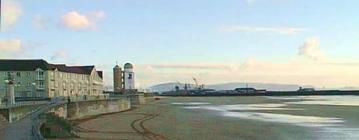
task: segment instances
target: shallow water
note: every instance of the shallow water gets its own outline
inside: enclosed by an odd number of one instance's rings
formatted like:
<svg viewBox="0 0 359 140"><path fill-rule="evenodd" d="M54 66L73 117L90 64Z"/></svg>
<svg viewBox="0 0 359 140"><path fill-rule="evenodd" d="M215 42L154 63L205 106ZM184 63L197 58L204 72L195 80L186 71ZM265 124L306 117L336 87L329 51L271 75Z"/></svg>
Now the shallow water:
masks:
<svg viewBox="0 0 359 140"><path fill-rule="evenodd" d="M359 111L359 96L294 96L292 97L265 97L274 101L271 103L243 104L233 104L227 103L219 104L213 104L210 102L176 102L171 104L176 105L181 105L183 109L198 110L205 110L213 112L216 115L221 117L238 118L238 121L247 120L252 120L262 122L268 122L278 124L284 124L302 127L305 128L311 128L315 131L311 132L317 139L330 140L348 140L359 139L359 126L353 126L348 123L346 118L336 117L337 115L335 110L324 115L317 116L312 113L303 114L304 111L311 109L311 105L315 106L320 105L324 107L329 106L357 107ZM298 112L302 112L302 114L298 116ZM317 111L321 111L320 107ZM286 112L280 112L282 111L288 111Z"/></svg>
<svg viewBox="0 0 359 140"><path fill-rule="evenodd" d="M348 106L359 106L359 96L295 96L291 97L266 97L271 99L290 100L301 100L299 101L295 101L285 102L288 104L299 104L318 105L323 105Z"/></svg>

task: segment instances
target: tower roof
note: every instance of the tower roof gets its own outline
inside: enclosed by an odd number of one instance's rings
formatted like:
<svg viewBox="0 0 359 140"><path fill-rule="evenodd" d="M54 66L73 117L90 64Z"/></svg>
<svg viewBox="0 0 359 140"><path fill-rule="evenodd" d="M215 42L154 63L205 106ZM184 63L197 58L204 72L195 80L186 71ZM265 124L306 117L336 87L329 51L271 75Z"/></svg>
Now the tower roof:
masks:
<svg viewBox="0 0 359 140"><path fill-rule="evenodd" d="M133 65L131 63L127 63L124 65L124 69L133 69Z"/></svg>
<svg viewBox="0 0 359 140"><path fill-rule="evenodd" d="M121 69L119 65L117 65L113 68L116 69Z"/></svg>

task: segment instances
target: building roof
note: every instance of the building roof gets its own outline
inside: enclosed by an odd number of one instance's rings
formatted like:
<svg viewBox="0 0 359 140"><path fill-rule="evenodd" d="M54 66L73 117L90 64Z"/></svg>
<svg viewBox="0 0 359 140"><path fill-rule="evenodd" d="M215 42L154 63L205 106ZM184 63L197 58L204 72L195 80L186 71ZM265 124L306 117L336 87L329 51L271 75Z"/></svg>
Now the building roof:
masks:
<svg viewBox="0 0 359 140"><path fill-rule="evenodd" d="M37 69L37 68L41 68L41 69L45 70L49 69L49 67L48 63L44 60L40 59L36 60L20 60L4 59L0 59L0 71L33 71Z"/></svg>
<svg viewBox="0 0 359 140"><path fill-rule="evenodd" d="M121 69L119 65L117 65L113 68L116 69Z"/></svg>
<svg viewBox="0 0 359 140"><path fill-rule="evenodd" d="M34 71L39 68L43 70L53 70L57 69L59 71L71 73L83 74L90 75L95 66L67 66L64 64L51 64L42 59L23 59L25 60L17 59L0 59L0 71Z"/></svg>
<svg viewBox="0 0 359 140"><path fill-rule="evenodd" d="M132 69L133 67L134 66L130 63L126 63L124 66L124 69Z"/></svg>

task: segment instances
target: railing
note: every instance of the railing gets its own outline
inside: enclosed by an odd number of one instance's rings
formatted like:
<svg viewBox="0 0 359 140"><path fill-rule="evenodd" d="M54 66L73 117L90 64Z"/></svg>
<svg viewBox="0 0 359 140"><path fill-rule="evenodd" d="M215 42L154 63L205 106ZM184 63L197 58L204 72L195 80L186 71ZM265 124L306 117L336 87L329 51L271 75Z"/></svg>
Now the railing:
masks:
<svg viewBox="0 0 359 140"><path fill-rule="evenodd" d="M100 95L96 96L76 96L66 97L65 99L68 101L74 102L83 101L100 100L104 100L109 99L109 96L107 95Z"/></svg>
<svg viewBox="0 0 359 140"><path fill-rule="evenodd" d="M36 80L44 80L45 79L44 76L38 76L37 75Z"/></svg>
<svg viewBox="0 0 359 140"><path fill-rule="evenodd" d="M34 140L45 140L41 133L41 129L42 125L46 122L46 118L42 118L47 111L51 108L56 106L59 105L63 104L64 103L59 101L55 104L52 104L47 106L44 108L40 109L40 108L34 112L34 115L32 117L32 135Z"/></svg>
<svg viewBox="0 0 359 140"><path fill-rule="evenodd" d="M49 102L47 101L24 101L22 102L17 102L14 104L9 105L5 103L0 104L0 108L10 108L23 106L36 105L45 104Z"/></svg>
<svg viewBox="0 0 359 140"><path fill-rule="evenodd" d="M32 119L33 123L32 128L32 133L34 140L44 140L44 138L41 133L41 129L40 131L42 124L43 126L44 120L42 120L40 119L40 115L37 115L33 118Z"/></svg>

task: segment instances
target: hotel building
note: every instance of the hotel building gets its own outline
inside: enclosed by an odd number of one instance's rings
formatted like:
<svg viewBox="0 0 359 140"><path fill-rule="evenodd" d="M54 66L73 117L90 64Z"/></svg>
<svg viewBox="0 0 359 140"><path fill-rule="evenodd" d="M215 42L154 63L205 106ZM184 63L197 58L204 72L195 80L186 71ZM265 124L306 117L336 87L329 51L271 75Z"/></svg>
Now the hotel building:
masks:
<svg viewBox="0 0 359 140"><path fill-rule="evenodd" d="M6 96L7 87L8 85L4 82L9 79L13 79L15 86L15 97L44 97L51 98L56 97L79 96L95 96L103 94L103 84L102 71L97 71L95 66L67 66L63 64L51 64L43 60L18 60L0 59L0 98Z"/></svg>

